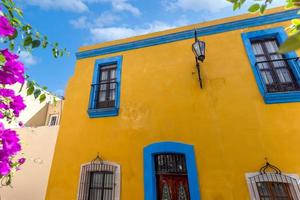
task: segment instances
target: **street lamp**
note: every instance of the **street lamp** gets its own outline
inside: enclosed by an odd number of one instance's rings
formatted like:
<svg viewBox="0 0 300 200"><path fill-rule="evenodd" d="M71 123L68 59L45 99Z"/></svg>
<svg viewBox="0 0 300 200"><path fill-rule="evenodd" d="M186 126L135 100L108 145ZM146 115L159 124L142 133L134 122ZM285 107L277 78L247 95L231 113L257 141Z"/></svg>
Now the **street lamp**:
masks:
<svg viewBox="0 0 300 200"><path fill-rule="evenodd" d="M198 40L197 33L196 29L195 31L195 43L193 43L192 48L193 51L195 55L196 65L198 73L199 83L200 81L200 86L202 89L202 81L200 71L200 66L199 61L203 62L205 58L205 42Z"/></svg>

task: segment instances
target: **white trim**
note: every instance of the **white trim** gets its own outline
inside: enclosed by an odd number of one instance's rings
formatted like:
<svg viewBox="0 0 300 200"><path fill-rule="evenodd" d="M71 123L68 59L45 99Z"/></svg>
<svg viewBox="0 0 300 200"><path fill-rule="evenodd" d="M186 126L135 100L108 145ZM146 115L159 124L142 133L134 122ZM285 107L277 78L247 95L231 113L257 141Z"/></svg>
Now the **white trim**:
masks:
<svg viewBox="0 0 300 200"><path fill-rule="evenodd" d="M253 189L251 182L250 183L250 178L256 176L260 174L259 172L252 172L250 173L246 173L245 176L248 187L248 188L250 195L250 199L253 200L260 200L258 192L257 187L254 187ZM300 180L298 174L290 174L282 173L282 175L288 176L292 178L296 179L297 183L297 185L292 184L293 188L294 187L297 199L300 199L300 194L299 190L296 190L295 187L299 187L300 185ZM266 181L268 181L267 179Z"/></svg>
<svg viewBox="0 0 300 200"><path fill-rule="evenodd" d="M115 181L114 194L114 200L120 200L120 194L121 176L121 169L120 165L114 162L106 161L102 161L101 164L111 166L117 167L116 168L114 172ZM77 196L77 200L79 200L80 189L80 185L81 181L82 171L83 167L88 166L92 164L91 162L83 164L82 164L80 168L80 172L78 184ZM98 164L100 164L100 162L95 162Z"/></svg>

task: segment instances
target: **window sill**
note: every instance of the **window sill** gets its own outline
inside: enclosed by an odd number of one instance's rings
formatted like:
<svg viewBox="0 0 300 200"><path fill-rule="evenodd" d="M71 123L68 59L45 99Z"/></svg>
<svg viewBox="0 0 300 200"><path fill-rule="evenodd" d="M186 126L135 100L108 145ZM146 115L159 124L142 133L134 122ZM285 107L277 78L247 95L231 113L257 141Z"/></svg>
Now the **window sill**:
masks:
<svg viewBox="0 0 300 200"><path fill-rule="evenodd" d="M95 109L90 109L88 110L88 114L90 118L95 118L106 117L117 116L119 113L119 108L113 107L111 108Z"/></svg>
<svg viewBox="0 0 300 200"><path fill-rule="evenodd" d="M290 91L292 92L287 92L269 93L265 93L264 96L264 100L266 104L284 103L299 102L300 102L300 91Z"/></svg>

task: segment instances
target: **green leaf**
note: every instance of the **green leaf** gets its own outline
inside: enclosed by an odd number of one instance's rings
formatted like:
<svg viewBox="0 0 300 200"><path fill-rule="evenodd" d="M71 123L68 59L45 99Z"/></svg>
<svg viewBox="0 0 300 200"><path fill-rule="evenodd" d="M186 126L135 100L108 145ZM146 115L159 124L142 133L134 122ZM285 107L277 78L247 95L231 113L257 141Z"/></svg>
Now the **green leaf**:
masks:
<svg viewBox="0 0 300 200"><path fill-rule="evenodd" d="M268 5L265 4L261 5L260 10L260 14L264 14L265 10L267 6Z"/></svg>
<svg viewBox="0 0 300 200"><path fill-rule="evenodd" d="M9 36L10 41L11 40L15 39L18 35L18 32L19 31L15 30L13 36Z"/></svg>
<svg viewBox="0 0 300 200"><path fill-rule="evenodd" d="M33 85L28 88L27 89L27 96L32 95L34 91L34 86Z"/></svg>
<svg viewBox="0 0 300 200"><path fill-rule="evenodd" d="M4 64L6 61L5 57L0 53L0 65Z"/></svg>
<svg viewBox="0 0 300 200"><path fill-rule="evenodd" d="M23 44L24 46L28 46L32 44L32 37L31 36L27 36L24 40Z"/></svg>
<svg viewBox="0 0 300 200"><path fill-rule="evenodd" d="M15 12L21 17L23 17L23 11L22 10L18 8L14 8Z"/></svg>
<svg viewBox="0 0 300 200"><path fill-rule="evenodd" d="M41 90L40 89L36 89L34 92L34 96L36 100L37 99L41 93Z"/></svg>
<svg viewBox="0 0 300 200"><path fill-rule="evenodd" d="M41 43L40 40L33 40L32 43L32 48L36 48L40 46Z"/></svg>
<svg viewBox="0 0 300 200"><path fill-rule="evenodd" d="M297 33L291 36L280 46L279 51L281 53L285 53L287 52L296 50L300 48L300 32L297 32Z"/></svg>
<svg viewBox="0 0 300 200"><path fill-rule="evenodd" d="M9 44L9 48L12 52L14 50L15 46L14 40L11 40Z"/></svg>
<svg viewBox="0 0 300 200"><path fill-rule="evenodd" d="M41 103L46 100L46 96L47 95L44 94L40 95L39 99L40 103Z"/></svg>
<svg viewBox="0 0 300 200"><path fill-rule="evenodd" d="M47 90L48 88L45 86L42 87L43 90Z"/></svg>
<svg viewBox="0 0 300 200"><path fill-rule="evenodd" d="M253 13L258 11L260 9L260 5L257 3L255 4L253 4L253 5L249 7L248 11Z"/></svg>
<svg viewBox="0 0 300 200"><path fill-rule="evenodd" d="M45 39L43 42L42 40L42 47L45 48L47 47L48 43Z"/></svg>

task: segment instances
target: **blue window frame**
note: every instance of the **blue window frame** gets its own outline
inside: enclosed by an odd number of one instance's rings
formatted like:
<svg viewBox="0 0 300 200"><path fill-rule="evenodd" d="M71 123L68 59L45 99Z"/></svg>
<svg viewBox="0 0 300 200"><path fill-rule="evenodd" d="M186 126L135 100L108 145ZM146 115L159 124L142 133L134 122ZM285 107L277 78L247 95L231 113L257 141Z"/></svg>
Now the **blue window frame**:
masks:
<svg viewBox="0 0 300 200"><path fill-rule="evenodd" d="M157 200L157 186L155 172L155 155L159 154L168 153L184 154L185 155L187 171L188 175L188 181L190 196L190 200L200 200L200 194L198 180L197 170L194 151L194 147L191 145L181 143L171 142L158 142L160 143L155 143L145 147L144 150L144 195L145 193L144 200Z"/></svg>
<svg viewBox="0 0 300 200"><path fill-rule="evenodd" d="M119 112L120 104L120 96L121 76L122 60L122 56L117 56L115 57L105 58L101 59L97 59L95 62L93 77L91 87L89 104L88 113L90 118L105 117L113 116L117 116ZM100 90L101 70L110 65L112 65L116 66L115 70L115 74L114 85L115 89L113 105L108 106L110 107L101 108L97 107L99 95Z"/></svg>
<svg viewBox="0 0 300 200"><path fill-rule="evenodd" d="M256 64L256 58L252 48L251 41L262 39L272 38L276 38L277 42L280 44L284 42L288 37L283 27L277 27L275 28L267 29L244 33L242 35L242 39L253 71L259 90L266 104L279 103L296 102L300 102L300 91L298 90L279 92L268 92L266 85L260 72ZM289 60L285 62L287 62L289 66L297 84L300 85L300 73L299 64L298 60ZM291 52L284 54L284 58L288 59L297 58L296 52Z"/></svg>

